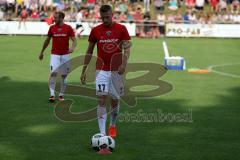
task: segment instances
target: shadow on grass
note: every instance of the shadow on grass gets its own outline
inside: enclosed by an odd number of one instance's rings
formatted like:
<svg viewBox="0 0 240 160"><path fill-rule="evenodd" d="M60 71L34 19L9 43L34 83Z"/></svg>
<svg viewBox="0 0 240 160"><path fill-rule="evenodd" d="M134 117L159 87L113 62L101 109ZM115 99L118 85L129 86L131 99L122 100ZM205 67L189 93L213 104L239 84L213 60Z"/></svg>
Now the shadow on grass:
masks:
<svg viewBox="0 0 240 160"><path fill-rule="evenodd" d="M29 82L19 82L13 81L8 77L2 77L0 80L0 92L1 100L0 124L1 128L0 137L0 159L64 159L137 159L185 159L239 159L240 140L239 135L240 128L239 107L239 103L240 87L229 89L229 96L219 96L219 103L213 105L208 107L194 106L187 106L185 101L180 99L168 100L166 97L143 100L138 100L138 105L134 108L130 108L122 104L121 112L135 113L140 109L146 113L154 113L158 109L166 113L183 113L188 111L188 109L192 109L192 113L193 123L176 123L178 122L149 123L122 122L118 124L118 136L116 139L116 150L112 155L106 156L100 156L91 151L89 142L92 135L97 132L97 124L96 120L90 122L80 123L61 122L53 115L53 104L47 103L48 93L48 88L47 83ZM82 110L81 106L95 105L96 101L90 101L86 98L74 97L68 97L75 101L73 110Z"/></svg>

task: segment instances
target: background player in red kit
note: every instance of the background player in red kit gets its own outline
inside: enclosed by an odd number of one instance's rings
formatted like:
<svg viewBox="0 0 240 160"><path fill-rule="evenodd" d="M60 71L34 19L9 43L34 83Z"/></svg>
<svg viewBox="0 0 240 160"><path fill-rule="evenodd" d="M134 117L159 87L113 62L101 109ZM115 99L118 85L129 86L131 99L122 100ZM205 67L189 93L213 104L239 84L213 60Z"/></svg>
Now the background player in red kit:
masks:
<svg viewBox="0 0 240 160"><path fill-rule="evenodd" d="M123 74L125 70L127 63L128 58L130 54L129 43L130 37L127 30L125 26L114 22L112 22L112 8L108 5L102 5L100 9L100 13L103 23L93 28L88 39L89 43L84 62L84 65L81 76L81 82L84 84L86 81L86 73L87 67L91 59L93 52L95 44L97 44L97 56L98 58L96 64L96 94L99 98L97 112L99 128L101 133L106 135L106 122L107 118L106 105L106 100L108 96L110 96L111 104L110 123L109 130L108 134L112 137L116 137L116 123L117 117L119 110L119 101L120 97L124 94L124 89Z"/></svg>
<svg viewBox="0 0 240 160"><path fill-rule="evenodd" d="M43 45L41 53L39 55L39 59L42 60L44 56L44 51L47 47L48 46L51 39L52 37L52 43L51 58L50 65L51 75L49 81L50 94L49 101L51 102L55 101L55 88L57 73L60 72L62 78L61 82L60 91L59 95L58 100L63 100L63 96L66 86L66 78L68 73L70 69L70 64L66 63L70 60L70 56L69 54L73 52L77 44L74 32L71 26L64 23L63 20L65 16L66 15L62 12L56 12L54 15L54 20L55 24L50 27L48 33L48 35ZM73 47L69 48L69 38L71 38L72 42L72 46ZM65 63L67 65L62 65L64 66L60 68L58 67Z"/></svg>

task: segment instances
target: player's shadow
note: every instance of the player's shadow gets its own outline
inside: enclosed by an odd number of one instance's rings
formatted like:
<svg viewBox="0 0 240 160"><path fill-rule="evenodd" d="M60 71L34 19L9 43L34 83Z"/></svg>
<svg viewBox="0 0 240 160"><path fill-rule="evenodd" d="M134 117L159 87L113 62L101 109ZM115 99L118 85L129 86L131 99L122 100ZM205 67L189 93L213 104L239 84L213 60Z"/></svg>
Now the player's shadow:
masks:
<svg viewBox="0 0 240 160"><path fill-rule="evenodd" d="M189 109L192 109L192 122L125 122L123 121L118 123L118 136L116 139L116 150L114 154L103 158L106 159L144 159L182 159L200 159L197 157L204 157L209 160L210 156L234 159L239 156L238 150L240 149L239 142L239 103L240 87L229 89L229 96L219 96L219 101L216 105L210 106L189 106L185 100L177 99L158 98L138 100L138 105L134 108L130 108L125 105L122 106L121 113L136 113L140 110L145 113L155 113L159 109L163 113L188 113ZM98 128L96 120L83 123L61 122L54 115L54 105L47 102L48 94L48 89L47 82L42 83L38 82L21 82L13 81L9 78L0 78L1 103L0 122L1 130L0 135L1 139L0 146L0 159L104 159L96 154L89 150L91 136L97 132ZM94 105L95 101L79 97L67 97L74 100L73 111L81 111L85 105Z"/></svg>

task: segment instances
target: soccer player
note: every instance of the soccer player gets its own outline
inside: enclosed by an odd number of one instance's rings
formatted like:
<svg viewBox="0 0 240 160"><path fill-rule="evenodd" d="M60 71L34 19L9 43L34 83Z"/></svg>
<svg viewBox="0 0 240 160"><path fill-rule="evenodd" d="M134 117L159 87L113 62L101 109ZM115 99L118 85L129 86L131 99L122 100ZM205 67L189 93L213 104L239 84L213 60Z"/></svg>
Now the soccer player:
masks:
<svg viewBox="0 0 240 160"><path fill-rule="evenodd" d="M127 63L128 58L130 54L130 50L129 46L130 42L130 37L127 30L125 26L112 21L113 14L112 9L109 5L102 5L100 8L100 12L101 18L103 23L97 26L92 29L88 40L89 42L88 48L85 55L84 64L80 78L82 83L85 84L86 80L86 75L87 67L91 59L93 52L95 44L97 44L97 51L96 72L96 94L98 98L97 116L99 128L101 133L106 135L106 123L107 117L106 104L106 100L109 95L111 103L110 124L108 134L112 137L116 137L116 123L117 117L119 110L119 101L120 97L124 94L124 87L123 76Z"/></svg>
<svg viewBox="0 0 240 160"><path fill-rule="evenodd" d="M65 15L63 12L55 12L54 16L54 20L55 24L50 27L48 33L47 37L44 43L40 54L39 55L39 60L42 60L44 56L44 51L48 46L51 39L52 37L52 47L51 54L50 67L51 73L49 81L50 96L49 99L50 103L55 101L55 87L57 75L60 72L62 78L61 80L60 91L58 99L59 101L63 100L63 95L66 87L67 81L66 83L66 78L70 68L70 64L66 63L70 60L70 55L74 50L77 44L74 32L71 26L66 24L63 22ZM73 40L72 41L72 45L70 49L69 47L69 39ZM59 66L64 65L61 67Z"/></svg>

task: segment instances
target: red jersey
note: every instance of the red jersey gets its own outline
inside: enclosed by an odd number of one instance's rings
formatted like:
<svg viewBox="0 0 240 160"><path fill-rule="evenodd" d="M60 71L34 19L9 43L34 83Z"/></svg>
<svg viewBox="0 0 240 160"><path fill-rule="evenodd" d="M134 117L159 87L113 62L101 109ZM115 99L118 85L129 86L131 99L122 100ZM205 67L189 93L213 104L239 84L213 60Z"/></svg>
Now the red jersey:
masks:
<svg viewBox="0 0 240 160"><path fill-rule="evenodd" d="M22 19L26 19L28 15L27 10L25 9L23 9L21 13L21 17Z"/></svg>
<svg viewBox="0 0 240 160"><path fill-rule="evenodd" d="M66 24L64 24L61 26L59 26L55 24L50 27L48 32L48 36L52 37L52 48L51 52L52 54L61 55L68 54L69 46L69 38L75 36L74 32L71 26Z"/></svg>
<svg viewBox="0 0 240 160"><path fill-rule="evenodd" d="M97 43L97 56L98 58L96 64L96 69L99 70L112 71L117 70L120 65L121 65L122 59L122 49L121 45L124 40L130 40L130 37L128 32L125 26L117 23L113 23L110 27L108 27L103 24L101 24L93 28L91 31L88 41L93 43Z"/></svg>

